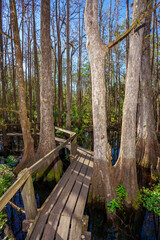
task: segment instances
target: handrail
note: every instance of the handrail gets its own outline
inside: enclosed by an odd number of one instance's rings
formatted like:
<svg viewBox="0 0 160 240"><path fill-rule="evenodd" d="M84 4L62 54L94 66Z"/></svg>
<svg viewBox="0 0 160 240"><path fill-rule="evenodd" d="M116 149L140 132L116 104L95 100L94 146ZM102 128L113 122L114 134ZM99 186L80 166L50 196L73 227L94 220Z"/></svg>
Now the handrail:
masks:
<svg viewBox="0 0 160 240"><path fill-rule="evenodd" d="M51 155L52 154L54 154L61 150L66 144L67 146L67 143L74 139L76 135L75 133L74 135L73 135L69 138L63 143L58 146L47 154L45 156L39 160L29 168L29 169L31 173L32 174L40 168L43 164L45 159Z"/></svg>
<svg viewBox="0 0 160 240"><path fill-rule="evenodd" d="M22 176L16 180L10 188L4 193L0 199L0 213L6 205L15 194L22 186L26 181L29 178L30 174L29 170L27 169L22 170L24 171Z"/></svg>
<svg viewBox="0 0 160 240"><path fill-rule="evenodd" d="M70 142L74 140L76 136L76 133L72 132L71 131L56 127L57 130L64 132L71 135L70 136L70 137L61 144L47 154L42 158L40 159L34 164L31 167L27 168L26 168L20 172L19 176L20 176L13 184L2 196L0 199L0 211L4 210L3 209L9 201L15 194L23 185L32 174L36 171L44 164L44 160L52 154L54 154L61 150L63 148Z"/></svg>

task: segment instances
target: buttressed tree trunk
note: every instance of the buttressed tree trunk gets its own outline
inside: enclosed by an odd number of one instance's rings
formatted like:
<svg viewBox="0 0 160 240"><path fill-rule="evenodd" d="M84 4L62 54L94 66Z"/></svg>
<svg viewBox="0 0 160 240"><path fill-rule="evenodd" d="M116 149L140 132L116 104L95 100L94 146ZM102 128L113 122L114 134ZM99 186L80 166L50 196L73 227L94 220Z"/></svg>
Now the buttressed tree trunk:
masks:
<svg viewBox="0 0 160 240"><path fill-rule="evenodd" d="M14 38L15 49L16 61L16 68L18 84L19 102L20 121L22 129L24 145L24 152L23 157L21 161L14 170L16 174L31 163L34 157L34 142L32 136L31 138L30 129L30 123L27 117L26 96L24 80L23 66L22 57L19 34L17 18L16 7L15 0L10 0L10 4L11 20L13 28Z"/></svg>
<svg viewBox="0 0 160 240"><path fill-rule="evenodd" d="M40 139L38 149L36 155L36 159L40 159L39 158L44 156L49 152L55 148L56 148L54 128L53 114L52 81L52 70L51 53L51 49L50 26L50 1L48 0L41 0L41 57L42 55L41 64L41 72L40 95L41 103L40 108L41 112L40 119ZM52 161L54 160L55 156L50 156L52 157L48 158L44 166L39 170L37 174L37 178L40 178L46 170ZM59 164L57 163L54 167L54 169L51 169L48 173L47 178L48 180L54 177L54 173L56 175Z"/></svg>
<svg viewBox="0 0 160 240"><path fill-rule="evenodd" d="M107 51L106 47L101 40L98 25L98 0L86 0L85 11L84 15L85 17L85 24L87 39L87 49L89 54L91 71L92 91L92 109L93 119L94 141L94 166L92 178L92 190L93 198L101 198L105 197L109 199L112 191L112 185L110 184L109 171L110 156L108 146L106 118L106 106L105 102L106 98L106 92L104 71L105 67L105 58Z"/></svg>
<svg viewBox="0 0 160 240"><path fill-rule="evenodd" d="M123 109L122 126L121 138L120 155L115 167L117 171L116 173L119 184L120 183L126 187L128 194L128 201L135 199L137 194L138 188L137 182L136 163L136 119L137 107L139 84L139 77L141 64L142 50L142 43L144 28L142 24L135 29L131 32L129 49L128 62L128 66L126 78L125 92L125 96ZM139 18L140 14L145 10L146 2L145 0L135 0L134 2L133 17L133 21ZM144 20L140 23L143 24Z"/></svg>
<svg viewBox="0 0 160 240"><path fill-rule="evenodd" d="M153 105L152 86L151 66L150 61L150 34L151 16L148 16L145 20L145 25L143 37L143 46L141 66L140 77L139 101L138 122L137 137L138 139L136 147L137 152L137 159L140 165L146 168L150 168L152 164L154 169L156 166L159 154L159 145L155 129L155 125ZM152 8L153 2L153 0L151 1L147 1L147 5L148 3L151 9Z"/></svg>

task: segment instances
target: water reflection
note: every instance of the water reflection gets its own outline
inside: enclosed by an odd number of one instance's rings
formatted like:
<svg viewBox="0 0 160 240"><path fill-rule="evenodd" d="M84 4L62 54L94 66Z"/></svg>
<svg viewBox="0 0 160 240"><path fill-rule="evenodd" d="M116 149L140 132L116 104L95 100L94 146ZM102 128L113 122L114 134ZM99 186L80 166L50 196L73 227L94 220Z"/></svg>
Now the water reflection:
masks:
<svg viewBox="0 0 160 240"><path fill-rule="evenodd" d="M125 212L118 212L116 217L114 221L107 221L107 217L105 211L105 207L101 205L102 206L92 205L88 205L89 223L89 229L92 233L92 240L109 240L113 239L120 240L159 240L160 238L158 235L160 232L160 227L159 220L157 216L155 217L154 213L146 211L143 209L136 211L132 209L125 210ZM154 221L154 218L156 218L156 221Z"/></svg>
<svg viewBox="0 0 160 240"><path fill-rule="evenodd" d="M17 240L24 240L26 237L26 233L22 231L22 223L25 218L25 214L23 214L19 212L17 212L17 210L13 208L8 204L7 203L6 210L8 217L8 222L11 228L16 239ZM22 198L19 190L12 199L11 201L18 206L22 208L24 208Z"/></svg>

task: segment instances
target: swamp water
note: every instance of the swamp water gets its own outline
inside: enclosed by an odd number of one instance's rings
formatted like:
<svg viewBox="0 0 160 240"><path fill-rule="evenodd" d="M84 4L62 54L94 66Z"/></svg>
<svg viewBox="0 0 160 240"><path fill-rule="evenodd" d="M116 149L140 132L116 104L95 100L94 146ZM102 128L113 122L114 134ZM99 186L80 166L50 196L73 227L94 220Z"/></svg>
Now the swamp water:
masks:
<svg viewBox="0 0 160 240"><path fill-rule="evenodd" d="M104 206L102 205L91 205L86 205L85 214L89 215L89 224L88 229L92 234L91 240L110 240L114 239L123 240L160 240L160 222L159 217L155 216L153 212L149 212L144 209L140 209L139 211L135 211L131 210L127 212L120 213L117 217L114 222L108 222ZM8 216L8 221L17 240L24 240L26 236L26 233L22 232L22 222L25 218L24 214L19 213L8 204L6 209ZM37 205L39 209L52 190L55 184L56 183L49 184L41 182L35 182L34 185L36 197ZM120 135L116 132L112 132L109 136L109 141L112 147L112 164L115 164L119 154L119 149ZM81 142L82 145L92 150L93 148L93 133L85 133L85 140ZM16 192L18 193L13 197L12 202L19 206L23 208L23 203L20 192ZM62 158L65 159L64 163L64 172L69 164L68 159L64 158L67 153L67 149L62 154ZM141 179L140 173L138 178ZM3 235L1 235L1 236L3 240Z"/></svg>

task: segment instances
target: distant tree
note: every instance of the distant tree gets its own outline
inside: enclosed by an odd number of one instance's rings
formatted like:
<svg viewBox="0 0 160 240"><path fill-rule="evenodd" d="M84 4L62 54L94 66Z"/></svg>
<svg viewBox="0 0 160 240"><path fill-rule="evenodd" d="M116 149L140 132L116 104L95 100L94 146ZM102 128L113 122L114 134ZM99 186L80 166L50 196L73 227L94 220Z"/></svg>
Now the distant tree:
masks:
<svg viewBox="0 0 160 240"><path fill-rule="evenodd" d="M34 74L36 89L36 102L37 118L37 122L40 123L40 86L39 81L40 81L38 64L38 60L37 47L36 32L35 15L35 8L34 6L35 2L36 1L32 0L32 7L33 23L33 40L34 56Z"/></svg>
<svg viewBox="0 0 160 240"><path fill-rule="evenodd" d="M70 81L71 83L70 78L70 52L69 37L70 35L69 28L70 30L69 25L70 20L69 22L70 8L70 0L67 0L67 21L66 26L67 42L67 79L66 83L67 87L66 96L67 94L66 99L66 109L67 107L66 112L66 129L70 129L71 127L71 92Z"/></svg>
<svg viewBox="0 0 160 240"><path fill-rule="evenodd" d="M60 10L60 0L55 0L56 6L56 21L57 37L58 55L57 59L58 73L58 120L59 126L62 126L63 121L62 117L63 111L63 93L62 76L62 48L61 37L60 32L61 34L61 30L60 17L61 19Z"/></svg>
<svg viewBox="0 0 160 240"><path fill-rule="evenodd" d="M78 15L79 21L79 32L78 30L79 37L78 35L79 41L78 40L79 44L79 48L78 51L79 49L78 60L78 72L77 89L77 109L79 118L78 119L78 127L80 127L81 123L81 118L82 118L81 114L82 94L82 29L81 24L82 26L81 21L81 5L79 0L78 4L79 2L79 11L78 13L79 17Z"/></svg>
<svg viewBox="0 0 160 240"><path fill-rule="evenodd" d="M6 81L5 77L4 62L4 54L3 39L2 32L0 32L0 64L1 74L2 90L2 96L3 96L2 98L3 108L6 108L7 107L6 103L7 105L6 94ZM0 30L3 31L2 26L3 26L2 9L3 11L2 6L2 0L0 0ZM4 111L3 114L4 112L3 116L6 123L7 121L7 112Z"/></svg>

